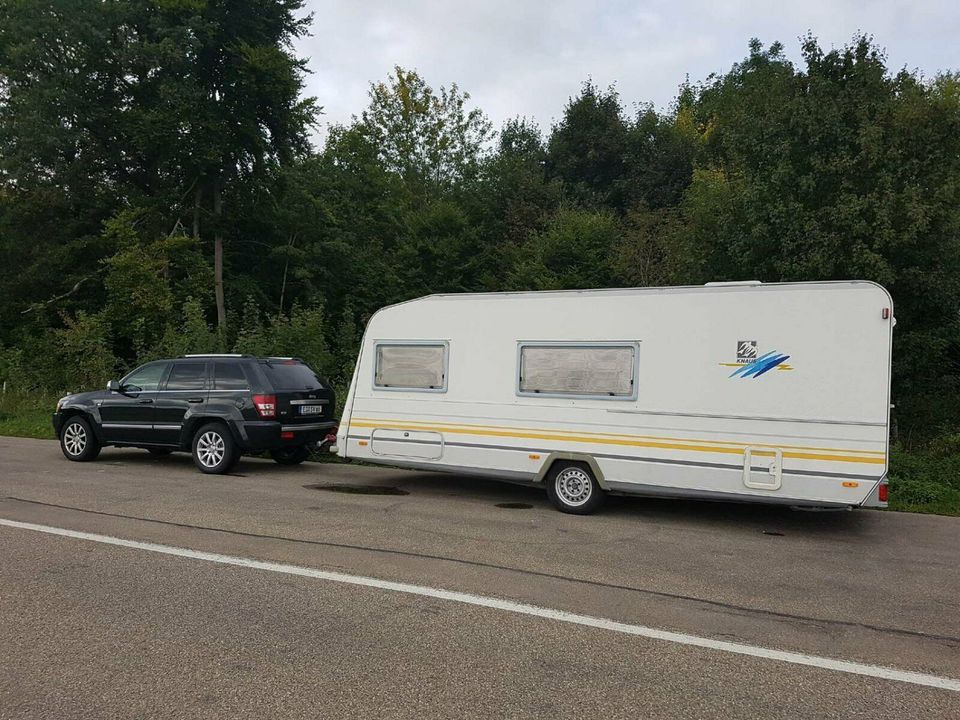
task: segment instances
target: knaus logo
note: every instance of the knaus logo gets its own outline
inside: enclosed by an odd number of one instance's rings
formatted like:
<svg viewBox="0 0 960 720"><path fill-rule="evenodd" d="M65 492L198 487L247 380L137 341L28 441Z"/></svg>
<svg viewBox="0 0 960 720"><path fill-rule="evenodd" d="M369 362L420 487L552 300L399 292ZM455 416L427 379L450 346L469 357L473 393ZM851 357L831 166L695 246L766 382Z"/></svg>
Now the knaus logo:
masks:
<svg viewBox="0 0 960 720"><path fill-rule="evenodd" d="M735 362L719 363L723 366L736 368L730 373L729 378L758 378L771 370L786 371L793 370L793 367L786 362L791 356L773 350L760 354L759 349L759 344L757 340L738 340L736 347Z"/></svg>
<svg viewBox="0 0 960 720"><path fill-rule="evenodd" d="M758 351L758 344L756 340L740 340L737 345L737 353L736 357L737 363L743 364L751 362L757 359Z"/></svg>

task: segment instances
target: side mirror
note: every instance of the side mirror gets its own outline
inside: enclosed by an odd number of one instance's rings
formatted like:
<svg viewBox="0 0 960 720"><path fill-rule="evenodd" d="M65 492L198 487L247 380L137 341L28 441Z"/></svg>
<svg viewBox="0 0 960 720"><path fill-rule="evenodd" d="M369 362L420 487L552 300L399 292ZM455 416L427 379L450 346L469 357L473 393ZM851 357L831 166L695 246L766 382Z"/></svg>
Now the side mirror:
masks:
<svg viewBox="0 0 960 720"><path fill-rule="evenodd" d="M117 380L110 380L106 386L109 391L116 392L120 392L121 388L120 382Z"/></svg>

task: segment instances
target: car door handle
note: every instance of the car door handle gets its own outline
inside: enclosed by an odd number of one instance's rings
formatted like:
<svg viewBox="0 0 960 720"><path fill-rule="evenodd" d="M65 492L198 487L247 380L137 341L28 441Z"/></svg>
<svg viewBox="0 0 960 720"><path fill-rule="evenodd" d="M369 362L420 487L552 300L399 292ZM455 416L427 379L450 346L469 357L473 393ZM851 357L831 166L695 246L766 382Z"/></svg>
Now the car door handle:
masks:
<svg viewBox="0 0 960 720"><path fill-rule="evenodd" d="M154 402L153 399L141 399L137 401L140 404L150 404Z"/></svg>
<svg viewBox="0 0 960 720"><path fill-rule="evenodd" d="M203 402L203 398L190 398L186 401L189 403L196 404L194 403L199 403Z"/></svg>

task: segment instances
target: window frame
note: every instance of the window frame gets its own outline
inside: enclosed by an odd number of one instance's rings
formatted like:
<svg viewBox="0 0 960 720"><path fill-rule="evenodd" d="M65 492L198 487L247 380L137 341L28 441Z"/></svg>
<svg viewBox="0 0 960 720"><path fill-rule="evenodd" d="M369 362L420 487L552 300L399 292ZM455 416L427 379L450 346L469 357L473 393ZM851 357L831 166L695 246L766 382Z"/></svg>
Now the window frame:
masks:
<svg viewBox="0 0 960 720"><path fill-rule="evenodd" d="M515 377L515 392L518 397L537 398L584 399L614 401L637 401L639 394L639 365L640 345L639 341L517 341ZM618 395L571 392L536 392L522 389L523 351L527 347L564 349L573 348L598 349L620 348L631 349L633 356L631 382L632 391L630 395Z"/></svg>
<svg viewBox="0 0 960 720"><path fill-rule="evenodd" d="M415 392L424 393L446 393L449 385L449 340L377 340L373 342L372 389L378 391ZM441 387L431 388L400 386L386 386L378 384L377 379L379 359L379 349L384 346L402 347L419 346L441 347L443 351L443 383Z"/></svg>

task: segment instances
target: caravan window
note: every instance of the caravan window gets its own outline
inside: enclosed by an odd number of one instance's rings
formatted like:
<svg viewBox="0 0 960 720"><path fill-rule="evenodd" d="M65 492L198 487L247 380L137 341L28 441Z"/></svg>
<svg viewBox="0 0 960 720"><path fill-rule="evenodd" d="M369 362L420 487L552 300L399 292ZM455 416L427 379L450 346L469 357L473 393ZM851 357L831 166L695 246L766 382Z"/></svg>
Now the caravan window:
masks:
<svg viewBox="0 0 960 720"><path fill-rule="evenodd" d="M637 345L608 343L592 345L582 344L555 344L521 343L519 349L519 366L518 393L522 395L552 395L606 398L632 399L636 397L636 373Z"/></svg>
<svg viewBox="0 0 960 720"><path fill-rule="evenodd" d="M447 343L411 343L377 343L376 348L376 360L374 384L376 388L433 391L444 391L446 387Z"/></svg>

